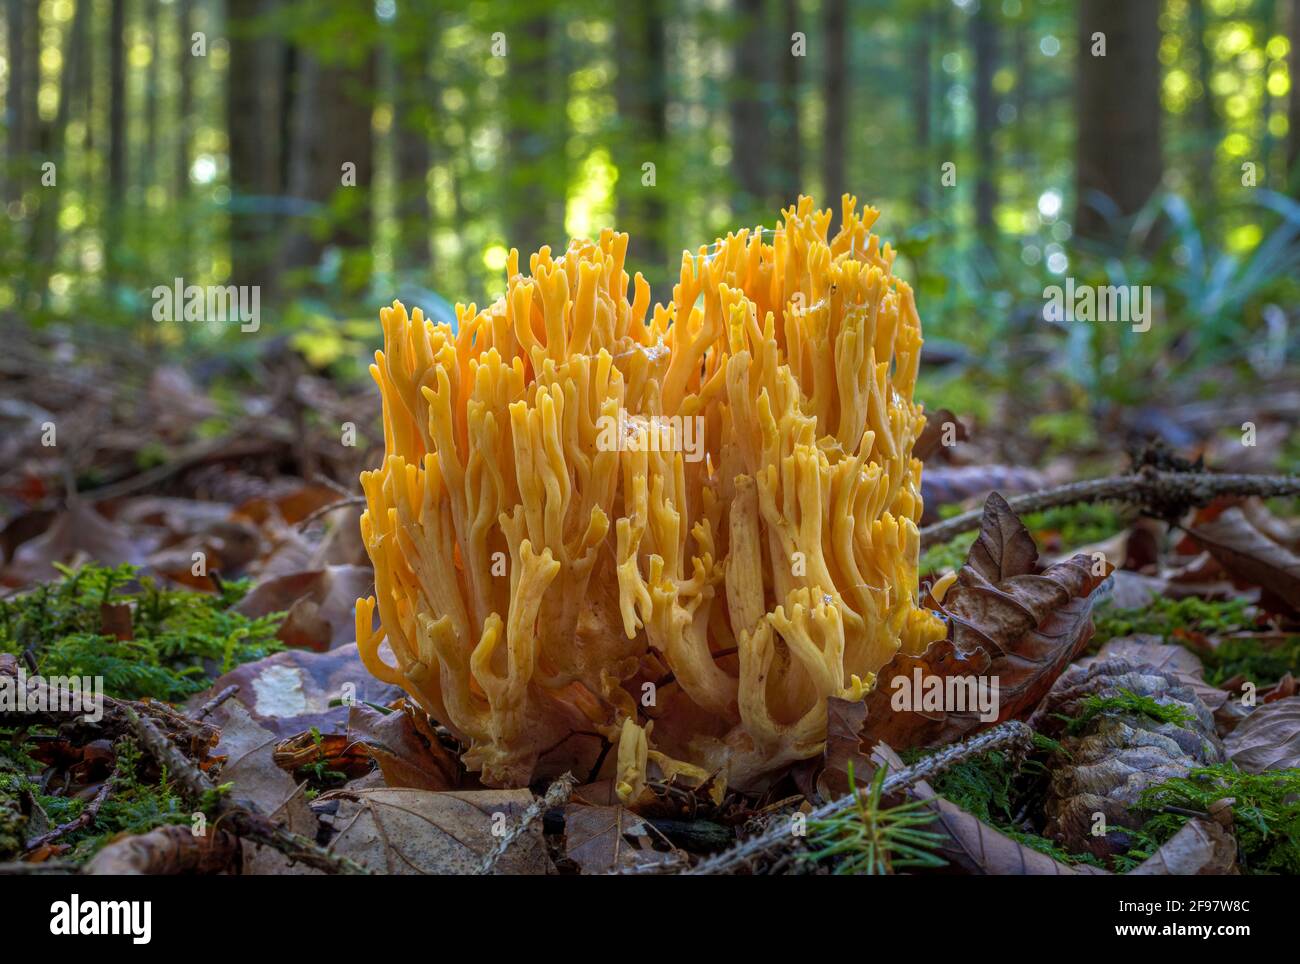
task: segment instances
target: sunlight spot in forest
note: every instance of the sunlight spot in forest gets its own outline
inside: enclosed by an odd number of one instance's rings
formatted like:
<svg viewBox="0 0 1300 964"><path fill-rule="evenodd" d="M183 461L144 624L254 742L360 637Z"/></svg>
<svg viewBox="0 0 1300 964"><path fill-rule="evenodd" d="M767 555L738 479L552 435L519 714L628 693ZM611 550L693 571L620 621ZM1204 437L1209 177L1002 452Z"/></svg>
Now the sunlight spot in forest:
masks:
<svg viewBox="0 0 1300 964"><path fill-rule="evenodd" d="M1039 46L1042 53L1048 57L1054 57L1060 52L1061 46L1060 40L1056 36L1051 34L1047 34L1041 40Z"/></svg>
<svg viewBox="0 0 1300 964"><path fill-rule="evenodd" d="M485 250L482 258L484 266L490 271L499 272L505 269L509 253L506 247L500 244L494 244Z"/></svg>
<svg viewBox="0 0 1300 964"><path fill-rule="evenodd" d="M602 228L613 223L615 187L620 175L607 149L601 148L593 151L582 163L567 203L565 226L570 237L596 237ZM659 188L643 187L634 171L629 170L623 189L629 196L634 192L651 192Z"/></svg>
<svg viewBox="0 0 1300 964"><path fill-rule="evenodd" d="M200 184L207 184L213 181L217 172L217 167L215 159L209 155L200 155L193 163L191 167L191 179Z"/></svg>
<svg viewBox="0 0 1300 964"><path fill-rule="evenodd" d="M1246 252L1251 250L1258 246L1263 237L1261 228L1256 224L1246 224L1231 230L1227 237L1227 245L1230 251L1237 253Z"/></svg>
<svg viewBox="0 0 1300 964"><path fill-rule="evenodd" d="M1266 51L1270 58L1280 60L1286 58L1290 48L1290 44L1287 37L1280 35L1274 35L1268 42Z"/></svg>
<svg viewBox="0 0 1300 964"><path fill-rule="evenodd" d="M1059 215L1062 207L1062 195L1054 189L1049 189L1040 195L1037 202L1037 209L1044 219L1053 220Z"/></svg>
<svg viewBox="0 0 1300 964"><path fill-rule="evenodd" d="M1286 95L1290 89L1290 84L1288 76L1284 70L1277 70L1270 74L1267 84L1268 93L1272 96L1279 97Z"/></svg>

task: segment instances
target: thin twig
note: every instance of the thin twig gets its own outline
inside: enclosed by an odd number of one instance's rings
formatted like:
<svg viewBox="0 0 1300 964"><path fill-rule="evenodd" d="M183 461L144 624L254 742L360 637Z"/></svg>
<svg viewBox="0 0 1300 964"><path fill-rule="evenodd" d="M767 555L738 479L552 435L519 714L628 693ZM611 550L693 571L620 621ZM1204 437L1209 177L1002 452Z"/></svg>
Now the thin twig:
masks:
<svg viewBox="0 0 1300 964"><path fill-rule="evenodd" d="M1032 741L1033 732L1024 722L1012 720L962 742L945 748L887 776L883 784L883 794L888 795L920 781L930 779L960 762L1006 746L1027 748ZM777 819L768 830L702 862L694 868L683 872L690 875L725 875L751 869L757 864L779 860L803 841L791 831L790 822ZM849 793L818 808L808 815L807 821L823 820L853 807L857 801L856 792Z"/></svg>
<svg viewBox="0 0 1300 964"><path fill-rule="evenodd" d="M1172 519L1179 517L1189 508L1206 505L1222 495L1273 497L1300 494L1300 476L1285 476L1242 474L1220 474L1197 471L1161 471L1148 468L1132 474L1071 483L1006 499L1010 507L1018 515L1085 502L1113 501L1139 505L1163 518ZM943 543L965 532L978 528L984 509L978 508L922 528L920 532L921 549Z"/></svg>
<svg viewBox="0 0 1300 964"><path fill-rule="evenodd" d="M551 784L543 797L535 799L524 811L518 823L503 835L496 847L485 856L478 871L480 875L491 874L499 860L514 842L525 834L531 825L547 811L567 803L577 782L571 773L565 773Z"/></svg>
<svg viewBox="0 0 1300 964"><path fill-rule="evenodd" d="M219 692L203 704L194 716L196 720L202 721L224 703L237 694L240 688L237 684L232 684Z"/></svg>
<svg viewBox="0 0 1300 964"><path fill-rule="evenodd" d="M312 522L338 509L351 506L366 504L366 496L351 496L317 508L302 519L296 524L296 528L302 529Z"/></svg>
<svg viewBox="0 0 1300 964"><path fill-rule="evenodd" d="M64 835L93 825L100 809L116 782L116 770L101 786L93 798L76 818L51 829L27 842L24 850L29 853L40 847L53 842Z"/></svg>

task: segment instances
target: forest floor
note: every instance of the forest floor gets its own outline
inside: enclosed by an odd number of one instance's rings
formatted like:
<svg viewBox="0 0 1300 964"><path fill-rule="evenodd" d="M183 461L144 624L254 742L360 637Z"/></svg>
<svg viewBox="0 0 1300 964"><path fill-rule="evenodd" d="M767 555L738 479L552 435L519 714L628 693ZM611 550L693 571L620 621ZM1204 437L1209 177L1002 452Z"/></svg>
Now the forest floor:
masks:
<svg viewBox="0 0 1300 964"><path fill-rule="evenodd" d="M865 703L831 702L824 756L798 765L759 796L715 785L654 784L635 810L621 806L608 775L594 771L516 791L485 788L462 767L455 738L362 668L355 643L353 602L374 588L359 530L357 472L376 462L383 445L374 390L321 377L293 353L182 369L52 336L8 353L0 377L0 693L25 688L25 704L0 703L0 871L92 873L654 873L905 872L1024 873L1300 873L1300 479L1289 387L1261 387L1251 437L1241 432L1240 398L1099 416L1086 432L1028 440L1008 404L1002 425L935 411L925 440L922 597L951 620L957 661L1002 680L1001 712L871 712L890 697L882 685ZM79 721L39 702L39 679L62 675L104 679L103 718ZM1135 445L1127 456L1103 439L1139 439L1155 419L1178 448ZM891 662L881 679L936 669L923 657ZM1009 609L973 605L969 587L984 581Z"/></svg>

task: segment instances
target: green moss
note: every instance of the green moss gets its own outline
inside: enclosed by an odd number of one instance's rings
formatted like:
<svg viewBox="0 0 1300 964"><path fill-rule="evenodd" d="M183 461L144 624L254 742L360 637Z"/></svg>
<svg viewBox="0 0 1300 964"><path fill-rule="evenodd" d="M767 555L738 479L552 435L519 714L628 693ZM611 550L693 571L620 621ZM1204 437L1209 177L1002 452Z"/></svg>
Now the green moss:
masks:
<svg viewBox="0 0 1300 964"><path fill-rule="evenodd" d="M1116 870L1129 870L1153 854L1191 818L1187 813L1160 812L1163 807L1205 813L1219 800L1230 799L1235 832L1239 846L1238 862L1243 872L1254 874L1300 874L1300 768L1272 770L1261 774L1246 774L1229 763L1192 770L1187 777L1168 780L1141 793L1139 807L1154 814L1135 834L1137 845L1116 862Z"/></svg>
<svg viewBox="0 0 1300 964"><path fill-rule="evenodd" d="M1090 695L1083 701L1081 713L1077 717L1067 718L1067 731L1076 734L1083 731L1092 720L1102 715L1141 715L1160 723L1172 723L1183 728L1195 720L1194 715L1183 706L1173 703L1161 703L1152 697L1136 694L1126 689L1121 689L1113 696Z"/></svg>
<svg viewBox="0 0 1300 964"><path fill-rule="evenodd" d="M15 599L0 602L0 651L17 654L30 650L42 675L102 676L107 694L122 698L150 697L174 702L207 688L214 678L243 662L262 658L283 648L274 635L282 613L253 620L231 610L247 591L247 581L226 582L218 595L160 588L152 579L139 577L134 566L110 567L86 566L74 571L63 568L63 578ZM130 605L133 639L120 640L103 632L103 606Z"/></svg>
<svg viewBox="0 0 1300 964"><path fill-rule="evenodd" d="M1138 608L1104 611L1095 617L1095 633L1094 642L1100 644L1110 639L1136 634L1155 634L1166 640L1177 641L1176 630L1209 635L1221 635L1246 629L1253 624L1249 602L1242 599L1214 602L1192 597L1177 600L1155 596L1147 605Z"/></svg>

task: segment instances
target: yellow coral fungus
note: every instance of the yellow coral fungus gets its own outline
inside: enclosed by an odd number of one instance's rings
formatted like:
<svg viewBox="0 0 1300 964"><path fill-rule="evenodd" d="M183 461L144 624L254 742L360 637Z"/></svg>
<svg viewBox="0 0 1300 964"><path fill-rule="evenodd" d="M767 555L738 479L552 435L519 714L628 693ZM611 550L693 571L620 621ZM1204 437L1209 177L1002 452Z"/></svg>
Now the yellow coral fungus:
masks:
<svg viewBox="0 0 1300 964"><path fill-rule="evenodd" d="M925 419L912 399L921 344L920 324L911 288L892 274L893 251L870 232L878 213L845 196L841 230L828 239L831 214L802 197L775 231L740 231L684 259L670 304L652 308L647 282L623 270L628 236L605 230L598 242L575 241L557 257L543 247L523 274L512 251L505 296L487 309L457 306L457 325L435 324L397 304L381 313L385 346L371 367L383 399L385 463L361 477L368 504L360 525L375 569L375 596L357 603L357 641L369 671L400 686L467 745L465 763L491 785L516 785L603 758L625 799L637 795L649 778L679 775L753 788L793 761L817 755L825 742L827 697L859 698L898 648L917 653L945 633L942 623L916 605L920 464L910 452Z"/></svg>

